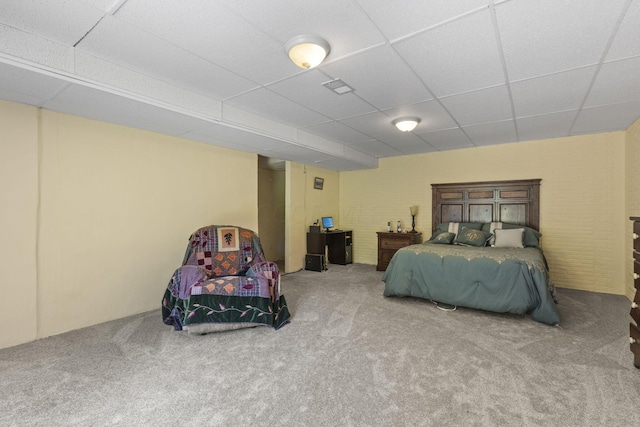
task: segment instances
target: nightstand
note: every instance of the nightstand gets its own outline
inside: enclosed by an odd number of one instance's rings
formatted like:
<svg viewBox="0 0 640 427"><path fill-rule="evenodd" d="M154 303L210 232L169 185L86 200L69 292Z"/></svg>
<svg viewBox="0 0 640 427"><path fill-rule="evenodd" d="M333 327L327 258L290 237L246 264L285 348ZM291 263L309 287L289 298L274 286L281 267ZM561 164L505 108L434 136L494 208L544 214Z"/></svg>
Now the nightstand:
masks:
<svg viewBox="0 0 640 427"><path fill-rule="evenodd" d="M378 261L376 270L381 271L385 271L391 259L397 250L403 247L415 244L422 243L422 233L401 233L377 232L378 238Z"/></svg>

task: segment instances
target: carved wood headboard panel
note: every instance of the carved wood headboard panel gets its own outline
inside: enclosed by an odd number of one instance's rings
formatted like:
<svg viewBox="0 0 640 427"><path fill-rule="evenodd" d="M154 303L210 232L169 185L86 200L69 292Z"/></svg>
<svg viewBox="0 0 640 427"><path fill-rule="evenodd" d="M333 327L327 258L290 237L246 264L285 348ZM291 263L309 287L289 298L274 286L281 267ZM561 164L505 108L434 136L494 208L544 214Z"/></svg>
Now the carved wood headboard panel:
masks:
<svg viewBox="0 0 640 427"><path fill-rule="evenodd" d="M432 184L432 234L439 223L448 222L504 222L523 225L539 230L539 209L540 183L541 179L532 179L528 180L520 180L464 183Z"/></svg>

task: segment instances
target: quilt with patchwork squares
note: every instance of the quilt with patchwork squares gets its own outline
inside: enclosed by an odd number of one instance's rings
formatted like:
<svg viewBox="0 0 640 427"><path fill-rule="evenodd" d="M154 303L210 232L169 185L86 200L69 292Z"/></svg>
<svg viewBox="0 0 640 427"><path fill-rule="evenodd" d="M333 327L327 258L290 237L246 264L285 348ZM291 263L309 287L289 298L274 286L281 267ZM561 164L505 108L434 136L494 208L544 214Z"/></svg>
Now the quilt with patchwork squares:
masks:
<svg viewBox="0 0 640 427"><path fill-rule="evenodd" d="M227 325L234 325L234 328L267 325L278 329L289 322L290 316L284 296L280 294L280 278L277 264L265 260L264 254L257 234L250 230L234 226L219 226L213 225L201 228L191 235L183 261L183 265L176 270L170 280L162 300L162 315L164 323L173 326L175 330L194 329L195 325L211 327L206 331L214 331L216 325L222 326L220 330L228 329Z"/></svg>

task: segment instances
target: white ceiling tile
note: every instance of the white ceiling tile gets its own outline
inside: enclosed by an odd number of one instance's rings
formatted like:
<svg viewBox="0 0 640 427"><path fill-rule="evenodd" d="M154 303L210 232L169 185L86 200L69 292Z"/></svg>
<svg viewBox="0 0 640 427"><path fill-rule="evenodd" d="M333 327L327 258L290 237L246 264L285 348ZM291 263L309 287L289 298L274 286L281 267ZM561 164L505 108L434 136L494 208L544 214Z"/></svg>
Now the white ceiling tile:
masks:
<svg viewBox="0 0 640 427"><path fill-rule="evenodd" d="M584 100L596 70L596 66L592 66L579 69L511 83L511 88L516 115L516 117L530 116L570 110L579 108Z"/></svg>
<svg viewBox="0 0 640 427"><path fill-rule="evenodd" d="M299 130L297 140L298 143L305 147L328 154L338 156L343 156L345 146L341 143L330 140L305 131Z"/></svg>
<svg viewBox="0 0 640 427"><path fill-rule="evenodd" d="M183 137L222 146L232 148L237 144L243 151L264 152L274 149L283 149L290 146L290 144L281 140L274 138L249 132L239 131L231 127L220 124L211 123L205 126L181 135Z"/></svg>
<svg viewBox="0 0 640 427"><path fill-rule="evenodd" d="M113 123L170 135L180 135L188 131L208 125L205 121L164 109L159 107L105 92L97 89L76 85L70 85L52 100L44 103L43 108L98 120L102 120L106 117Z"/></svg>
<svg viewBox="0 0 640 427"><path fill-rule="evenodd" d="M347 145L358 143L363 143L371 140L371 137L368 136L345 125L339 122L333 121L304 127L305 131L337 141Z"/></svg>
<svg viewBox="0 0 640 427"><path fill-rule="evenodd" d="M426 141L415 135L410 134L405 137L395 139L393 142L387 142L387 144L391 145L400 152L404 155L430 153L438 150Z"/></svg>
<svg viewBox="0 0 640 427"><path fill-rule="evenodd" d="M430 145L439 150L449 150L465 148L469 148L474 146L466 134L461 129L457 128L447 130L432 132L421 134L419 136L430 144Z"/></svg>
<svg viewBox="0 0 640 427"><path fill-rule="evenodd" d="M388 116L389 123L392 119L408 116L420 117L421 121L413 132L416 134L454 128L458 126L449 113L443 107L439 102L435 100L407 105L397 108L386 110L383 112Z"/></svg>
<svg viewBox="0 0 640 427"><path fill-rule="evenodd" d="M302 34L312 34L325 38L331 46L331 51L327 59L329 61L385 42L385 38L372 21L363 12L355 2L340 0L306 1L274 0L245 0L241 1L227 1L223 4L241 15L250 23L278 39L283 43L294 36Z"/></svg>
<svg viewBox="0 0 640 427"><path fill-rule="evenodd" d="M389 45L384 45L336 62L328 64L323 67L323 71L329 74L334 78L339 78L354 87L356 94L378 109L386 109L433 99L431 95L409 67Z"/></svg>
<svg viewBox="0 0 640 427"><path fill-rule="evenodd" d="M377 158L371 155L356 149L349 146L344 146L343 149L344 156L349 159L361 164L365 167L376 167L378 162Z"/></svg>
<svg viewBox="0 0 640 427"><path fill-rule="evenodd" d="M604 53L623 6L626 0L594 0L578 1L536 0L538 1L509 1L496 6L495 10L510 80L519 80L554 73L597 63Z"/></svg>
<svg viewBox="0 0 640 427"><path fill-rule="evenodd" d="M0 5L0 23L16 28L20 28L27 32L32 33L47 39L67 45L72 46L86 34L103 16L103 11L81 1L54 0L37 0L21 1L1 0Z"/></svg>
<svg viewBox="0 0 640 427"><path fill-rule="evenodd" d="M470 138L475 146L489 145L516 142L517 140L516 132L513 120L465 127L463 129Z"/></svg>
<svg viewBox="0 0 640 427"><path fill-rule="evenodd" d="M236 13L229 10L218 2L207 0L192 0L188 2L163 2L158 7L158 0L139 0L127 2L117 13L117 18L133 25L138 25L153 34L226 69L253 81L264 84L278 80L300 71L289 59L280 40L270 37L250 24Z"/></svg>
<svg viewBox="0 0 640 427"><path fill-rule="evenodd" d="M516 125L518 129L519 141L525 141L538 140L556 137L568 136L572 124L577 114L577 110L550 114L526 117L516 119Z"/></svg>
<svg viewBox="0 0 640 427"><path fill-rule="evenodd" d="M284 124L247 111L230 105L225 105L222 112L223 122L232 124L241 128L245 128L253 130L258 130L265 134L271 135L287 141L295 141L297 137L297 129L293 127Z"/></svg>
<svg viewBox="0 0 640 427"><path fill-rule="evenodd" d="M221 117L221 102L192 91L177 87L168 83L141 73L82 52L76 52L76 74L92 82L102 82L104 86L122 89L126 92L139 95L164 105L168 104L191 111L194 115L218 119Z"/></svg>
<svg viewBox="0 0 640 427"><path fill-rule="evenodd" d="M317 166L330 170L343 171L359 170L369 168L373 168L377 167L377 162L372 164L364 165L361 163L335 157L330 159L317 162Z"/></svg>
<svg viewBox="0 0 640 427"><path fill-rule="evenodd" d="M330 0L321 2L280 0L126 0L0 0L0 98L164 133L231 148L339 170L375 167L376 158L438 150L624 129L640 115L640 0L456 0L408 0L400 3L381 0ZM302 70L289 61L282 45L292 35L315 33L330 42L332 50L326 61L315 70ZM395 118L412 115L422 120L412 133L400 133L390 122ZM341 97L323 87L321 83L339 77L356 90ZM76 49L71 46L87 33Z"/></svg>
<svg viewBox="0 0 640 427"><path fill-rule="evenodd" d="M297 127L301 127L328 121L330 119L267 89L257 89L226 101L225 104L232 105L277 121Z"/></svg>
<svg viewBox="0 0 640 427"><path fill-rule="evenodd" d="M403 154L403 153L387 144L381 142L376 140L369 140L371 141L360 142L349 145L349 147L353 148L376 157L386 157L399 156Z"/></svg>
<svg viewBox="0 0 640 427"><path fill-rule="evenodd" d="M187 89L197 91L220 100L254 88L256 84L236 75L148 33L107 15L78 46L78 49L100 58L122 65L126 64L133 69L153 77L160 78L168 82Z"/></svg>
<svg viewBox="0 0 640 427"><path fill-rule="evenodd" d="M401 132L391 124L392 119L387 115L380 112L366 114L341 120L340 122L374 139L377 139L381 141L392 140Z"/></svg>
<svg viewBox="0 0 640 427"><path fill-rule="evenodd" d="M444 22L474 10L487 6L488 0L433 0L429 1L419 0L404 0L400 2L390 2L386 0L356 0L374 21L389 40L397 39Z"/></svg>
<svg viewBox="0 0 640 427"><path fill-rule="evenodd" d="M627 129L640 115L640 101L636 101L628 103L589 108L586 108L581 111L571 131L572 134L577 134L616 131Z"/></svg>
<svg viewBox="0 0 640 427"><path fill-rule="evenodd" d="M113 12L113 8L123 1L127 0L81 0L85 3L105 12Z"/></svg>
<svg viewBox="0 0 640 427"><path fill-rule="evenodd" d="M436 96L445 96L503 84L505 80L495 34L488 11L482 11L433 29L419 35L394 44L396 49L417 72L419 76Z"/></svg>
<svg viewBox="0 0 640 427"><path fill-rule="evenodd" d="M19 60L31 62L40 66L48 67L59 72L73 72L73 67L74 53L72 48L63 45L6 25L0 24L0 53L7 57L13 57Z"/></svg>
<svg viewBox="0 0 640 427"><path fill-rule="evenodd" d="M55 96L63 88L69 84L65 81L36 72L22 69L0 62L0 75L3 77L0 80L0 90L7 94L12 93L12 100L15 102L21 102L32 105L39 105ZM29 102L18 101L21 99L29 100Z"/></svg>
<svg viewBox="0 0 640 427"><path fill-rule="evenodd" d="M376 110L352 93L339 95L321 85L328 81L326 75L316 70L309 70L309 71L275 84L269 86L269 89L291 100L303 105L307 105L310 109L333 119L339 119L366 113ZM267 104L264 108L270 108ZM350 82L344 82L350 85Z"/></svg>
<svg viewBox="0 0 640 427"><path fill-rule="evenodd" d="M584 107L589 107L640 100L640 85L638 84L640 73L640 56L630 59L607 63L603 64L597 76L592 89L586 102Z"/></svg>
<svg viewBox="0 0 640 427"><path fill-rule="evenodd" d="M444 98L441 98L441 102L457 122L461 126L466 126L499 121L511 118L513 117L509 95L506 86L499 86Z"/></svg>
<svg viewBox="0 0 640 427"><path fill-rule="evenodd" d="M296 161L299 159L304 159L311 162L318 162L331 159L333 156L316 150L301 146L291 145L284 148L269 149L270 156L286 160L291 160Z"/></svg>
<svg viewBox="0 0 640 427"><path fill-rule="evenodd" d="M635 56L640 56L640 27L640 2L636 0L631 3L609 50L606 59L608 61Z"/></svg>

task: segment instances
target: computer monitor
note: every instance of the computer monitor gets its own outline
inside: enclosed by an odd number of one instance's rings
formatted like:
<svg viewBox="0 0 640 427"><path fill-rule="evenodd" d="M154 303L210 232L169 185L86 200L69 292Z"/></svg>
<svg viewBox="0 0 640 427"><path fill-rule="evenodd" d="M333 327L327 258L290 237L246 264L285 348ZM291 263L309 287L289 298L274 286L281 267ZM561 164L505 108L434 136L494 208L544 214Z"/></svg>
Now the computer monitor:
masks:
<svg viewBox="0 0 640 427"><path fill-rule="evenodd" d="M326 231L330 231L330 229L334 227L334 225L333 218L329 216L330 217L322 217L322 227L326 229Z"/></svg>

